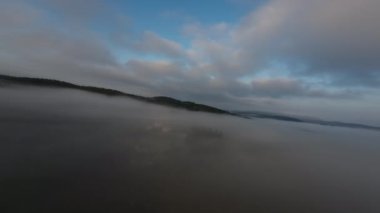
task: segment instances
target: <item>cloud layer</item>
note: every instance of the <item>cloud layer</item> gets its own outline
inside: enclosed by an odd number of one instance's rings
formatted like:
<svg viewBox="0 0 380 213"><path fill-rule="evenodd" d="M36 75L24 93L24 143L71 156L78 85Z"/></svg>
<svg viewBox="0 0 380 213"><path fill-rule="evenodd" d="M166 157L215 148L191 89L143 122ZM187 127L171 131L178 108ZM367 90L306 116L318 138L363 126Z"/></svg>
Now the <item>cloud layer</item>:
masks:
<svg viewBox="0 0 380 213"><path fill-rule="evenodd" d="M374 97L380 93L380 42L380 14L377 10L380 6L380 0L321 0L317 1L295 0L275 0L264 2L234 23L221 22L212 24L204 24L200 22L190 22L184 23L178 34L182 39L177 41L161 36L161 32L133 29L129 23L125 22L127 14L123 14L102 0L92 1L67 1L59 0L49 1L5 0L0 3L0 37L1 41L0 66L2 73L55 78L124 89L139 93L158 95L168 95L186 99L197 100L217 105L237 108L242 107L267 107L276 109L294 104L293 102L309 100L350 101L354 103L362 101L364 97Z"/></svg>
<svg viewBox="0 0 380 213"><path fill-rule="evenodd" d="M260 10L253 12L243 20L236 33L236 40L246 47L245 55L256 56L260 59L258 64L265 64L273 60L278 60L284 62L293 69L301 67L310 74L326 74L333 78L342 78L350 82L369 84L378 81L377 75L380 65L380 46L377 41L380 36L380 25L379 21L380 16L376 8L380 8L380 2L375 0L365 0L361 1L349 0L337 0L333 1L323 0L319 1L285 0L277 0L271 2Z"/></svg>

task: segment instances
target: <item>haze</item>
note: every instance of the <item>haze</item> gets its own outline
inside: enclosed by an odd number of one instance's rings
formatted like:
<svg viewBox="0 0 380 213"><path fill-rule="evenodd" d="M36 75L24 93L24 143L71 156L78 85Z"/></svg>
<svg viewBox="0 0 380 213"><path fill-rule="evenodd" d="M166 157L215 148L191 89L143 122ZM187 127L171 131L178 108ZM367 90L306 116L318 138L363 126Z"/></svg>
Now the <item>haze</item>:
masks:
<svg viewBox="0 0 380 213"><path fill-rule="evenodd" d="M157 1L137 0L0 0L0 213L36 212L41 213L88 212L111 213L124 212L141 213L299 213L380 213L380 110L380 0L163 0Z"/></svg>
<svg viewBox="0 0 380 213"><path fill-rule="evenodd" d="M251 120L230 116L188 111L154 105L123 98L115 98L67 89L52 89L29 87L1 88L0 124L1 132L0 160L1 164L2 212L27 212L31 210L39 212L250 212L377 212L380 208L378 201L380 183L379 154L380 148L378 131L356 130L258 119ZM12 99L4 102L11 95Z"/></svg>
<svg viewBox="0 0 380 213"><path fill-rule="evenodd" d="M320 0L316 1L296 0L240 0L150 1L58 0L1 0L0 5L0 37L1 41L0 72L6 74L64 80L70 82L101 86L143 95L162 95L199 102L232 110L258 110L310 116L380 126L378 108L380 101L379 83L380 51L380 26L378 9L380 4L379 0Z"/></svg>

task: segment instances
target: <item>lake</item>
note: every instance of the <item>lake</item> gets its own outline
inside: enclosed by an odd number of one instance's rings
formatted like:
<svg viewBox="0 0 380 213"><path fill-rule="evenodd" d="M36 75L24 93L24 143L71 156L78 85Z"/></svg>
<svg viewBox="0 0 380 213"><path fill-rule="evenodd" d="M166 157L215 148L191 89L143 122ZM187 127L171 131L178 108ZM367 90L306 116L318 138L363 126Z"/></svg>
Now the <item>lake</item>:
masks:
<svg viewBox="0 0 380 213"><path fill-rule="evenodd" d="M120 212L205 213L292 212L332 212L336 213L365 212L380 212L380 132L375 131L334 127L260 119L247 119L231 116L189 111L141 102L126 98L110 97L78 90L14 85L0 85L0 172L1 212Z"/></svg>

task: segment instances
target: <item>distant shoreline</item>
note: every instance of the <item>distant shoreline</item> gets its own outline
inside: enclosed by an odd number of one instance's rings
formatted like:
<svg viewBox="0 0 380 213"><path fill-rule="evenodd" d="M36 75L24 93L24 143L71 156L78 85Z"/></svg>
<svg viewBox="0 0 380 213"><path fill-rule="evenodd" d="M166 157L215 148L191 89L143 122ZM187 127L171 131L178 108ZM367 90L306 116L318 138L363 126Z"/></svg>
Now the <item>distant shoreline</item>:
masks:
<svg viewBox="0 0 380 213"><path fill-rule="evenodd" d="M221 114L234 116L242 118L251 119L255 118L277 120L286 122L301 123L305 123L317 125L327 126L369 130L380 131L380 127L362 124L341 122L337 121L328 121L316 119L302 118L274 113L253 111L229 111L210 106L208 105L200 104L188 101L183 101L173 98L165 96L147 97L128 93L106 88L79 85L63 81L49 79L25 77L19 77L0 74L0 80L11 82L24 85L28 85L44 87L50 87L74 89L110 96L114 96L131 98L137 100L176 108L185 109L191 111L205 112L217 114Z"/></svg>

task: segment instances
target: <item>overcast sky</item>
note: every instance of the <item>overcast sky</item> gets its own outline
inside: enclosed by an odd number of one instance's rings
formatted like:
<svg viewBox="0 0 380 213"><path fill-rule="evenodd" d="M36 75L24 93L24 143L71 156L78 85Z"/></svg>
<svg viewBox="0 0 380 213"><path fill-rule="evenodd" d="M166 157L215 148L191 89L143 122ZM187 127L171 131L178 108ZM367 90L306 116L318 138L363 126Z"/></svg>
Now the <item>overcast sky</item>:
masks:
<svg viewBox="0 0 380 213"><path fill-rule="evenodd" d="M200 102L230 109L272 111L380 125L380 9L380 0L223 0L164 0L158 1L108 0L0 0L0 73L7 74L60 79L72 82L119 89L143 95L164 95Z"/></svg>

